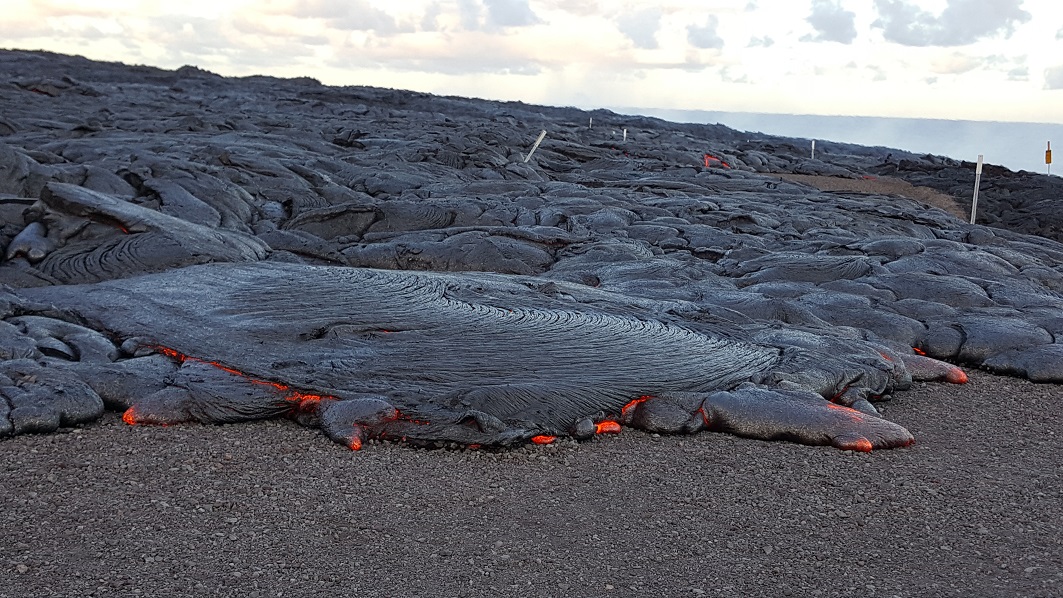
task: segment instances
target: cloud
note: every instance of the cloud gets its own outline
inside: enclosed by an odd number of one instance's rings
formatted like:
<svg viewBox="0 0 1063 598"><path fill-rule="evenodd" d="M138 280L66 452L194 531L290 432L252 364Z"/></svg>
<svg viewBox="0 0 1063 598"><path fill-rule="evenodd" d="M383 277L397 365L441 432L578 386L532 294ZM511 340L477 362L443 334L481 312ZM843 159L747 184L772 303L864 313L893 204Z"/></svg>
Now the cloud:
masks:
<svg viewBox="0 0 1063 598"><path fill-rule="evenodd" d="M13 18L6 17L0 20L0 37L8 41L17 39L28 38L33 38L47 35L53 33L53 29L47 23L44 19L29 17L21 17L17 16ZM8 44L3 44L6 49Z"/></svg>
<svg viewBox="0 0 1063 598"><path fill-rule="evenodd" d="M659 47L656 38L656 34L659 28L662 14L659 8L647 8L636 13L626 14L618 19L617 25L619 30L639 48L646 49L655 49Z"/></svg>
<svg viewBox="0 0 1063 598"><path fill-rule="evenodd" d="M717 32L719 21L715 15L710 15L704 25L688 25L687 30L687 38L689 43L697 48L706 49L722 49L724 45L723 39L719 36Z"/></svg>
<svg viewBox="0 0 1063 598"><path fill-rule="evenodd" d="M487 22L489 26L502 28L509 27L520 27L534 25L542 22L530 8L527 0L484 0L487 8Z"/></svg>
<svg viewBox="0 0 1063 598"><path fill-rule="evenodd" d="M440 28L438 19L442 11L440 2L432 2L426 9L421 21L420 26L422 31L433 32L438 31Z"/></svg>
<svg viewBox="0 0 1063 598"><path fill-rule="evenodd" d="M855 13L843 9L837 0L812 0L812 12L806 20L816 31L815 35L803 39L814 41L827 41L845 44L851 44L857 36L855 24Z"/></svg>
<svg viewBox="0 0 1063 598"><path fill-rule="evenodd" d="M928 65L931 72L941 75L955 75L969 72L984 65L990 61L985 59L967 55L960 52L954 52L933 58Z"/></svg>
<svg viewBox="0 0 1063 598"><path fill-rule="evenodd" d="M1014 68L1008 71L1007 76L1010 81L1029 81L1029 71L1028 67L1023 66Z"/></svg>
<svg viewBox="0 0 1063 598"><path fill-rule="evenodd" d="M471 31L476 31L481 29L483 6L478 0L458 0L458 7L460 23L463 29Z"/></svg>
<svg viewBox="0 0 1063 598"><path fill-rule="evenodd" d="M506 36L493 35L483 32L474 32L458 36L436 36L405 44L390 44L375 46L368 52L362 46L350 45L328 62L329 66L343 69L355 67L386 68L389 72L406 71L460 76L471 74L535 75L543 72L545 66L554 66L549 57L529 58L520 41Z"/></svg>
<svg viewBox="0 0 1063 598"><path fill-rule="evenodd" d="M526 0L458 0L458 14L461 28L467 31L477 31L496 32L504 29L536 25L543 22L532 10Z"/></svg>
<svg viewBox="0 0 1063 598"><path fill-rule="evenodd" d="M754 37L750 39L748 46L751 47L760 47L767 48L773 46L775 42L773 38L766 36L761 37Z"/></svg>
<svg viewBox="0 0 1063 598"><path fill-rule="evenodd" d="M1021 9L1022 0L948 0L947 5L940 15L936 16L904 0L875 0L874 5L879 17L871 26L881 29L886 40L909 46L957 46L971 44L983 38L990 37L1003 33L1005 37L1010 36L1016 26L1031 20L1031 14Z"/></svg>
<svg viewBox="0 0 1063 598"><path fill-rule="evenodd" d="M594 16L600 12L599 2L595 1L579 0L553 0L548 2L543 3L556 9L579 16Z"/></svg>
<svg viewBox="0 0 1063 598"><path fill-rule="evenodd" d="M400 25L390 14L373 6L367 0L302 0L292 9L291 16L299 18L312 18L323 19L332 28L350 31L372 31L379 35L386 36L414 30L408 25Z"/></svg>
<svg viewBox="0 0 1063 598"><path fill-rule="evenodd" d="M1063 65L1059 65L1045 70L1045 83L1044 88L1047 90L1058 90L1063 89Z"/></svg>

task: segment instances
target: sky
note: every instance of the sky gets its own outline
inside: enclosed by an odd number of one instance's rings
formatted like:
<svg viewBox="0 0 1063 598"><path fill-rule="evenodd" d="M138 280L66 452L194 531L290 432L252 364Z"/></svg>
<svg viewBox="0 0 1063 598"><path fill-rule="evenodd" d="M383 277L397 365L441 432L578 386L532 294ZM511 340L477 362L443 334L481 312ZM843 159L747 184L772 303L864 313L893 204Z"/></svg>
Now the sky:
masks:
<svg viewBox="0 0 1063 598"><path fill-rule="evenodd" d="M0 47L48 50L96 59L174 68L189 64L227 76L262 74L286 77L309 76L331 85L367 85L482 98L584 108L631 107L792 114L849 115L1063 123L1063 23L1056 0L690 0L684 1L502 0L4 0L0 26Z"/></svg>

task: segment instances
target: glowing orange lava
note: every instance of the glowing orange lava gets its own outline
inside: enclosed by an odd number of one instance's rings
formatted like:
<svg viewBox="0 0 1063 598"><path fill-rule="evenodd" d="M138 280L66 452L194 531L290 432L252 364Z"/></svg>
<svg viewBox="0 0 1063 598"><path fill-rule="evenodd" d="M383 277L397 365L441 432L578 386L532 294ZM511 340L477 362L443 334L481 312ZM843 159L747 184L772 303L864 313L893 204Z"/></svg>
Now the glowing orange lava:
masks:
<svg viewBox="0 0 1063 598"><path fill-rule="evenodd" d="M704 163L705 167L708 167L719 164L718 165L724 168L732 168L727 162L720 158L708 153L704 153Z"/></svg>
<svg viewBox="0 0 1063 598"><path fill-rule="evenodd" d="M604 421L596 424L596 434L617 434L621 432L621 427L619 423L614 421Z"/></svg>
<svg viewBox="0 0 1063 598"><path fill-rule="evenodd" d="M178 362L182 362L185 360L185 356L174 350L166 347L159 346L154 348L164 355L173 359L177 360Z"/></svg>
<svg viewBox="0 0 1063 598"><path fill-rule="evenodd" d="M866 420L864 414L857 410L844 406L831 403L827 403L827 408L838 411L844 414L851 420L855 422L862 422Z"/></svg>
<svg viewBox="0 0 1063 598"><path fill-rule="evenodd" d="M912 349L914 353L918 355L925 356L926 352L919 348L913 347Z"/></svg>
<svg viewBox="0 0 1063 598"><path fill-rule="evenodd" d="M844 450L850 450L858 452L871 452L873 447L871 442L866 438L861 437L861 438L841 444L839 447Z"/></svg>
<svg viewBox="0 0 1063 598"><path fill-rule="evenodd" d="M348 444L348 446L351 450L356 451L360 450L362 446L362 439L358 436L354 436Z"/></svg>
<svg viewBox="0 0 1063 598"><path fill-rule="evenodd" d="M621 415L625 417L629 414L628 413L638 405L654 397L648 395L643 395L638 398L631 401L622 407L621 411Z"/></svg>
<svg viewBox="0 0 1063 598"><path fill-rule="evenodd" d="M534 444L541 445L548 445L554 443L557 439L557 437L552 435L538 435L531 438L531 440Z"/></svg>
<svg viewBox="0 0 1063 598"><path fill-rule="evenodd" d="M969 381L967 374L962 369L954 367L949 370L946 375L946 381L955 384L965 384Z"/></svg>
<svg viewBox="0 0 1063 598"><path fill-rule="evenodd" d="M303 392L282 383L254 378L241 371L217 362L204 360L186 355L168 347L160 346L153 346L155 350L181 364L190 361L209 365L227 373L246 379L249 383L259 385L271 387L284 394L284 400L292 403L294 409L304 412L313 411L322 400L336 400L336 397ZM123 421L129 424L137 423L136 416L131 406L123 416Z"/></svg>

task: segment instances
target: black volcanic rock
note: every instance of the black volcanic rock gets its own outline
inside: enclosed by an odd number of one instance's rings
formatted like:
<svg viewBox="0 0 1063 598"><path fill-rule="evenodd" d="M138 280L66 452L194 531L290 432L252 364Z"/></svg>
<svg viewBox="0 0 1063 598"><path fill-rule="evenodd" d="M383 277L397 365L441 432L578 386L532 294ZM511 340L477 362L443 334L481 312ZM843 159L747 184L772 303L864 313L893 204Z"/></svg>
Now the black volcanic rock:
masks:
<svg viewBox="0 0 1063 598"><path fill-rule="evenodd" d="M987 167L982 213L1002 229L969 224L936 208L896 195L819 190L772 174L867 180L886 174L960 196L974 169L945 158L825 142L813 161L790 139L747 135L720 125L678 124L642 117L359 87L330 88L310 79L224 78L188 66L177 71L109 64L47 53L0 51L0 245L0 436L53 429L95 419L104 407L125 410L130 423L221 422L285 415L322 429L335 440L356 447L367 438L401 438L420 443L509 444L564 435L585 438L621 423L659 432L710 430L861 450L907 445L909 432L879 417L872 404L916 379L963 381L963 372L940 359L1046 382L1063 382L1063 246L1058 242L1057 179ZM542 129L548 136L531 157L527 155Z"/></svg>

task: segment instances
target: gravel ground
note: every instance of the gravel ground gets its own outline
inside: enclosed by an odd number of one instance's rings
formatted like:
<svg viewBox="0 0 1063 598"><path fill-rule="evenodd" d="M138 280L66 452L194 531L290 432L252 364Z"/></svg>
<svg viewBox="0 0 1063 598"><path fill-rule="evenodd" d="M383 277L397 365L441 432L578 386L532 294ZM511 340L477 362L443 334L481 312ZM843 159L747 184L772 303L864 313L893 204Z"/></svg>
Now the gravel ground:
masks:
<svg viewBox="0 0 1063 598"><path fill-rule="evenodd" d="M128 427L116 415L65 434L15 437L0 444L0 598L59 596L635 596L1063 596L1061 468L1063 388L975 373L967 386L920 384L886 404L885 415L909 428L918 440L913 448L862 454L708 434L660 438L629 430L580 445L531 446L508 452L421 450L402 445L372 444L356 454L286 420L227 426Z"/></svg>

